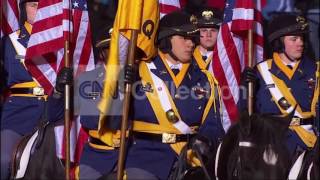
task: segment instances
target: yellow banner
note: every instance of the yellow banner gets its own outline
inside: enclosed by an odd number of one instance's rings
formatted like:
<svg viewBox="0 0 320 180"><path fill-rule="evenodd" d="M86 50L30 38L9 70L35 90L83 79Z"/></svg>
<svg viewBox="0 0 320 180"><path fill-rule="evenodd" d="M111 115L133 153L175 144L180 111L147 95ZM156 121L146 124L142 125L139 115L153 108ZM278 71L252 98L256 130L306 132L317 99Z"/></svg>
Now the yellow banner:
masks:
<svg viewBox="0 0 320 180"><path fill-rule="evenodd" d="M106 63L106 72L104 88L101 100L97 108L101 111L100 115L98 129L101 140L109 145L113 146L112 139L112 132L108 131L105 126L105 117L110 109L112 98L117 88L117 82L119 77L120 65L124 65L126 61L128 46L128 41L130 40L131 30L138 30L139 32L137 42L137 46L144 52L144 56L143 60L147 60L152 58L156 55L155 41L159 18L158 0L119 0L118 4L118 8L113 27L111 38L109 56Z"/></svg>
<svg viewBox="0 0 320 180"><path fill-rule="evenodd" d="M130 17L137 16L134 18L129 20L129 24L121 20L120 28L121 33L127 38L130 39L131 34L130 31L126 31L129 29L136 29L141 31L138 35L137 45L144 53L143 60L148 60L153 57L154 57L156 53L155 40L158 27L159 17L159 9L157 0L131 0L127 3L130 7L129 9L125 7L123 14L120 15ZM135 12L129 12L131 11L142 12L139 17Z"/></svg>

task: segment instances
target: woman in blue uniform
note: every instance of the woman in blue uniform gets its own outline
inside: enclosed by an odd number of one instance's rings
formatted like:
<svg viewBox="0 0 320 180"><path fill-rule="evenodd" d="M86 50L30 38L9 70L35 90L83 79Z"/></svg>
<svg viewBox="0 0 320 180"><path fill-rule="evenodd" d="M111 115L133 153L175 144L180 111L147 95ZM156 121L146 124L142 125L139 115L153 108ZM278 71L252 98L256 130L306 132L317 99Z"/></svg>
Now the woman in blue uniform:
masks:
<svg viewBox="0 0 320 180"><path fill-rule="evenodd" d="M157 43L159 48L158 55L150 62L140 62L139 67L139 79L135 84L133 91L133 99L130 117L131 121L131 141L129 145L125 164L126 168L127 179L168 179L170 174L182 148L189 141L200 136L204 137L210 141L217 141L225 134L220 121L219 102L219 97L217 91L217 83L206 70L202 71L198 67L191 63L192 56L194 48L194 39L197 35L197 29L192 23L189 16L181 12L173 12L163 17L160 21L158 39ZM191 156L189 164L193 163L197 164Z"/></svg>

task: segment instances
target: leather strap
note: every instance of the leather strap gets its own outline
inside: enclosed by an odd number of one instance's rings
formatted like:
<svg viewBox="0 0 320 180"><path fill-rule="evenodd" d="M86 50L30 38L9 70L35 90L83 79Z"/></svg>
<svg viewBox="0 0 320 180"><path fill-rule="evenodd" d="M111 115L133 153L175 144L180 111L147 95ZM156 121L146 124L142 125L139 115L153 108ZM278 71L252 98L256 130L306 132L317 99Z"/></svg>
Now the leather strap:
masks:
<svg viewBox="0 0 320 180"><path fill-rule="evenodd" d="M163 142L164 138L167 134L163 133L164 134L158 134L143 132L139 132L133 131L135 132L132 132L133 137L139 139L154 141L159 142L165 143L167 142ZM182 142L189 142L190 139L196 135L197 134L169 134L167 135L172 135L176 138L175 139L173 143Z"/></svg>

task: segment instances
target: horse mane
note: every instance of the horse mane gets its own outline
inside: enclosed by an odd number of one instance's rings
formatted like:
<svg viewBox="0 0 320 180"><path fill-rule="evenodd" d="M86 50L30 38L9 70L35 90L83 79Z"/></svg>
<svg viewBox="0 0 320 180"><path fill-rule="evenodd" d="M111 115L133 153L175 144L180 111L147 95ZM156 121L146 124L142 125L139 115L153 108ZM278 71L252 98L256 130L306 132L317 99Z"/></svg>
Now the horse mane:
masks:
<svg viewBox="0 0 320 180"><path fill-rule="evenodd" d="M217 175L221 179L231 179L232 173L237 173L232 170L237 169L237 166L241 166L245 169L240 172L243 176L248 176L252 180L254 176L249 173L256 173L256 177L262 177L265 175L257 173L264 173L255 170L259 165L255 163L246 162L248 159L251 162L259 162L260 165L269 169L269 166L264 162L262 156L266 150L266 155L272 155L272 151L276 153L278 157L277 167L287 172L289 165L289 161L284 141L285 141L285 135L290 122L290 118L274 117L267 115L252 114L250 117L246 112L240 116L239 122L231 126L224 138L221 147L221 152L219 157ZM244 151L240 149L239 145L240 141L245 143L249 142L254 144L254 150L250 150ZM239 164L239 154L242 153L241 159Z"/></svg>

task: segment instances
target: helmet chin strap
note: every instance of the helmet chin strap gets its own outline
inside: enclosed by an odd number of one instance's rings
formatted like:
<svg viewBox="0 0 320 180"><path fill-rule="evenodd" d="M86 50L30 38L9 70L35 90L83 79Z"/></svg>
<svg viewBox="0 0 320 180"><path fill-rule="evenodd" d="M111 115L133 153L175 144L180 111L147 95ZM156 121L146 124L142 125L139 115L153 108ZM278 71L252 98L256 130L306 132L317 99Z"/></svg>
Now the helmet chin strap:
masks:
<svg viewBox="0 0 320 180"><path fill-rule="evenodd" d="M173 59L174 60L177 62L180 62L177 56L175 55L174 54L171 49L168 53Z"/></svg>
<svg viewBox="0 0 320 180"><path fill-rule="evenodd" d="M289 61L294 62L298 60L295 60L289 57L289 56L284 50L284 54Z"/></svg>

